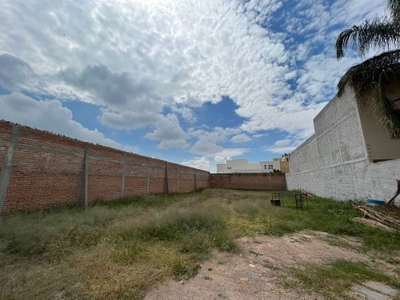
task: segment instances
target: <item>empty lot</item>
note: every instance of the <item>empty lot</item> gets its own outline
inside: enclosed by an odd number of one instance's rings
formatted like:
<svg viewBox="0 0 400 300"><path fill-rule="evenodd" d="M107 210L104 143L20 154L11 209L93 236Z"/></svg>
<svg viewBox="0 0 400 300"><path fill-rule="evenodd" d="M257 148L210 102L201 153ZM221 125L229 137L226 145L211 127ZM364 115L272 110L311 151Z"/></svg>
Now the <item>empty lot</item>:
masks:
<svg viewBox="0 0 400 300"><path fill-rule="evenodd" d="M293 196L286 196L283 208L269 205L269 192L221 190L217 189L182 195L155 196L119 200L109 204L99 203L86 210L63 208L0 217L0 299L214 299L299 299L362 298L352 287L369 281L378 282L396 289L400 289L400 235L398 231L387 232L355 222L352 218L360 216L351 204L316 198L309 198L304 210L295 210Z"/></svg>

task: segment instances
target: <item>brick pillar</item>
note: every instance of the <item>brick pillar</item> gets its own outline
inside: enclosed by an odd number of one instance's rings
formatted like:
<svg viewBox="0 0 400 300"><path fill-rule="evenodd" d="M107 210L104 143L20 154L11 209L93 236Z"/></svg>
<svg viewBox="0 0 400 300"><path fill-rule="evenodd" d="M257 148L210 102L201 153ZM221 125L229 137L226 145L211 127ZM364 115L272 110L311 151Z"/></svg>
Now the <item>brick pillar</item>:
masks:
<svg viewBox="0 0 400 300"><path fill-rule="evenodd" d="M6 157L0 177L0 214L1 214L4 206L7 194L7 191L12 170L12 165L14 153L14 151L18 142L19 136L19 127L18 125L14 125L12 129L11 136L11 144L9 145Z"/></svg>

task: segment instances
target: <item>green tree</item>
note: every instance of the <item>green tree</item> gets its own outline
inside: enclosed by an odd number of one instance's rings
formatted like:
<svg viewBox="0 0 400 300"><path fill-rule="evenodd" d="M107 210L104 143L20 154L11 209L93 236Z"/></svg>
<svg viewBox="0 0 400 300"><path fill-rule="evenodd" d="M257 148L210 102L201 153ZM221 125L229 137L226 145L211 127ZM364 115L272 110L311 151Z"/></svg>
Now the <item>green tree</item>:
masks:
<svg viewBox="0 0 400 300"><path fill-rule="evenodd" d="M364 58L366 53L372 48L382 49L382 53L352 67L343 75L338 84L338 96L342 95L347 84L350 84L354 90L357 101L366 103L371 106L380 124L386 127L393 136L400 137L400 113L398 105L400 99L391 101L386 97L386 93L389 83L400 78L400 0L388 0L388 8L390 12L390 17L375 18L371 21L366 20L360 25L353 26L341 32L337 39L336 43L337 59L343 58L345 48L351 46L358 51L359 57ZM367 94L372 91L373 95L373 101L369 101Z"/></svg>

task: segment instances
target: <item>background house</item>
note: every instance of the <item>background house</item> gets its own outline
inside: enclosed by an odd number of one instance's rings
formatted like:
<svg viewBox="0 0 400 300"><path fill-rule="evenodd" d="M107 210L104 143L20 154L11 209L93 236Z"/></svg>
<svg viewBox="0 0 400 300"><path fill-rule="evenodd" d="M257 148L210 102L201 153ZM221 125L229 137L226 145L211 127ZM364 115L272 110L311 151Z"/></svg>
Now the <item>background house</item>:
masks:
<svg viewBox="0 0 400 300"><path fill-rule="evenodd" d="M257 163L249 163L247 159L241 159L227 160L225 164L217 164L217 173L268 173L280 171L279 172L287 173L289 169L288 161L288 157L286 154L280 158L275 158L271 161L261 161Z"/></svg>

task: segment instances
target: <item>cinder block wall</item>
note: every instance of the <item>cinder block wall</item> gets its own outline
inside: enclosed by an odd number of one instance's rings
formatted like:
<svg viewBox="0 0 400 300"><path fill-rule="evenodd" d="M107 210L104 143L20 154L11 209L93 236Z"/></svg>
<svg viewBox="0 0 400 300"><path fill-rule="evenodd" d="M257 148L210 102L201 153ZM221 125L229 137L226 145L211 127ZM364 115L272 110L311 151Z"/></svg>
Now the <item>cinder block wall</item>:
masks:
<svg viewBox="0 0 400 300"><path fill-rule="evenodd" d="M135 154L129 153L103 146L87 143L70 138L3 121L0 121L0 213L5 214L15 212L68 204L89 204L95 200L110 200L128 196L151 194L192 192L197 189L209 187L209 172Z"/></svg>
<svg viewBox="0 0 400 300"><path fill-rule="evenodd" d="M271 173L235 173L231 174L210 174L210 187L213 188L239 189L250 190L280 190L278 191L286 190L286 183L285 174Z"/></svg>
<svg viewBox="0 0 400 300"><path fill-rule="evenodd" d="M288 190L301 189L322 197L332 198L338 200L350 200L370 198L389 200L397 190L397 180L400 180L400 158L377 162L373 162L371 146L365 143L364 135L370 132L364 132L360 115L363 111L359 109L352 89L347 88L343 96L333 98L314 120L315 134L306 141L290 154L290 173L286 175ZM400 146L400 139L386 140L390 145L380 143L374 146L383 148L394 147L397 151ZM400 204L399 198L396 204Z"/></svg>

